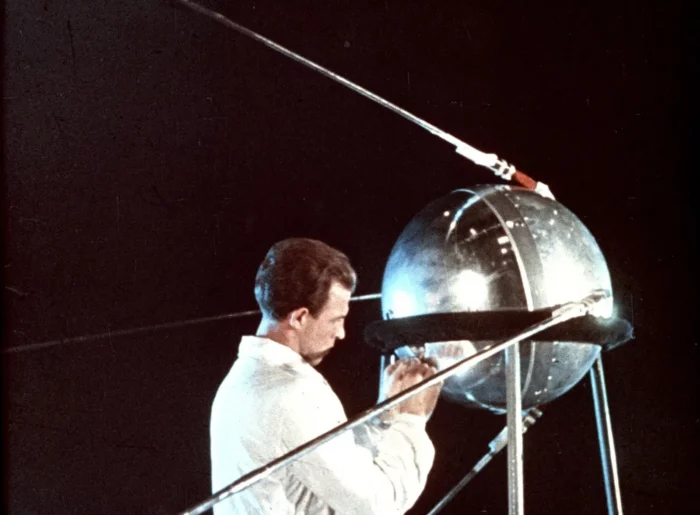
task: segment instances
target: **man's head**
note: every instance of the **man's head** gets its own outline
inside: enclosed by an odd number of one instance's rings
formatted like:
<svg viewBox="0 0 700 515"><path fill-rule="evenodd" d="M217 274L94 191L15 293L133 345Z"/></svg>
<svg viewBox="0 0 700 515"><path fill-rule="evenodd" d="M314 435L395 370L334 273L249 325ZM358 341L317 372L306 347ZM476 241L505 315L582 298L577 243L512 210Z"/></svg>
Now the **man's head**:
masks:
<svg viewBox="0 0 700 515"><path fill-rule="evenodd" d="M350 297L356 286L356 275L346 255L320 241L300 238L291 238L277 243L268 252L257 272L255 283L255 296L263 315L260 331L294 349L313 365L318 364L331 349L336 339L344 338L344 319L347 314Z"/></svg>

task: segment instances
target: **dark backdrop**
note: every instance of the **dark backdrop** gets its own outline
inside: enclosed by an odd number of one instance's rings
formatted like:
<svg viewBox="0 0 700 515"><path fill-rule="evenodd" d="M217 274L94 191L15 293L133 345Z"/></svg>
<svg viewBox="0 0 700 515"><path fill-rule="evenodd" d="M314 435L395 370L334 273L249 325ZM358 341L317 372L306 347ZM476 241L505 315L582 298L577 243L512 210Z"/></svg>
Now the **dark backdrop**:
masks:
<svg viewBox="0 0 700 515"><path fill-rule="evenodd" d="M5 348L74 336L183 320L255 308L251 285L257 265L273 241L293 235L320 238L348 252L360 274L359 293L378 293L385 261L399 232L424 205L452 190L499 180L457 155L449 145L372 102L205 17L163 1L5 1L4 153L5 175L4 282ZM207 0L209 6L378 93L480 149L495 152L551 186L558 199L580 217L596 237L610 265L619 312L634 323L637 339L605 357L624 505L631 514L695 513L698 507L698 339L693 298L696 231L689 154L688 14L673 2L623 2L383 1L231 2ZM255 329L257 319L250 318L3 354L5 385L5 488L8 514L174 513L209 495L208 414L214 391L235 357L240 336ZM553 405L526 437L526 504L530 514L603 514L605 508L589 383L585 380ZM425 513L477 460L506 419L442 402L428 426L438 449L428 488L411 514ZM374 403L378 358L361 340L363 326L381 315L375 300L353 307L346 340L321 367L352 415ZM505 456L498 457L444 513L505 513L507 504Z"/></svg>

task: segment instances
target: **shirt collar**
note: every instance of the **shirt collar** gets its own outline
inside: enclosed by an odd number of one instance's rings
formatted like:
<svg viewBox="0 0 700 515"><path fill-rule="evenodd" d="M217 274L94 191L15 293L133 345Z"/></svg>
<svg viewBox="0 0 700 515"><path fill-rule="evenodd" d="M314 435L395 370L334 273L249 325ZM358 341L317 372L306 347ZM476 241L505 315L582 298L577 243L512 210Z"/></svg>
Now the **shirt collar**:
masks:
<svg viewBox="0 0 700 515"><path fill-rule="evenodd" d="M328 385L328 383L321 373L308 363L297 352L286 346L268 338L256 336L243 336L240 343L238 353L238 358L255 360L259 363L263 363L267 367L290 369L310 378Z"/></svg>
<svg viewBox="0 0 700 515"><path fill-rule="evenodd" d="M263 360L269 364L279 365L286 364L297 366L308 365L301 355L287 346L265 337L253 336L243 336L238 351L238 357L246 357Z"/></svg>

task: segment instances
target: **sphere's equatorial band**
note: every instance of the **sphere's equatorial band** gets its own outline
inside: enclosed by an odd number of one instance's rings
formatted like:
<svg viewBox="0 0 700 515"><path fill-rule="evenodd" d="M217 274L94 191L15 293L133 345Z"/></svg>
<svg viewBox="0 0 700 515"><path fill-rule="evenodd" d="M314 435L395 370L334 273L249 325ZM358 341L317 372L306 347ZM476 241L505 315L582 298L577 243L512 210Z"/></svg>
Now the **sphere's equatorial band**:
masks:
<svg viewBox="0 0 700 515"><path fill-rule="evenodd" d="M383 353L390 353L403 346L421 346L428 342L438 342L464 340L475 341L500 340L550 317L554 309L533 310L508 310L481 312L440 313L371 322L365 329L364 338L367 344ZM620 318L607 319L588 315L564 322L548 329L537 335L536 342L560 341L586 343L602 346L605 351L612 350L633 338L633 327L627 320Z"/></svg>

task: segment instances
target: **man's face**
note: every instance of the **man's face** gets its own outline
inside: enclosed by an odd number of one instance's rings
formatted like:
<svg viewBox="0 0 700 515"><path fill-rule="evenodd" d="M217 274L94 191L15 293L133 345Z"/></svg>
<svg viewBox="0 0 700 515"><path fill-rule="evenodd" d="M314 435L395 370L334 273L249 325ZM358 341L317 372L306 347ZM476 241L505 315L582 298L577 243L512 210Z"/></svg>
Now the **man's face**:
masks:
<svg viewBox="0 0 700 515"><path fill-rule="evenodd" d="M331 286L327 302L315 317L308 313L304 327L300 345L300 353L311 366L317 366L330 351L335 343L336 339L345 339L344 322L349 310L349 303L352 292L334 281Z"/></svg>

